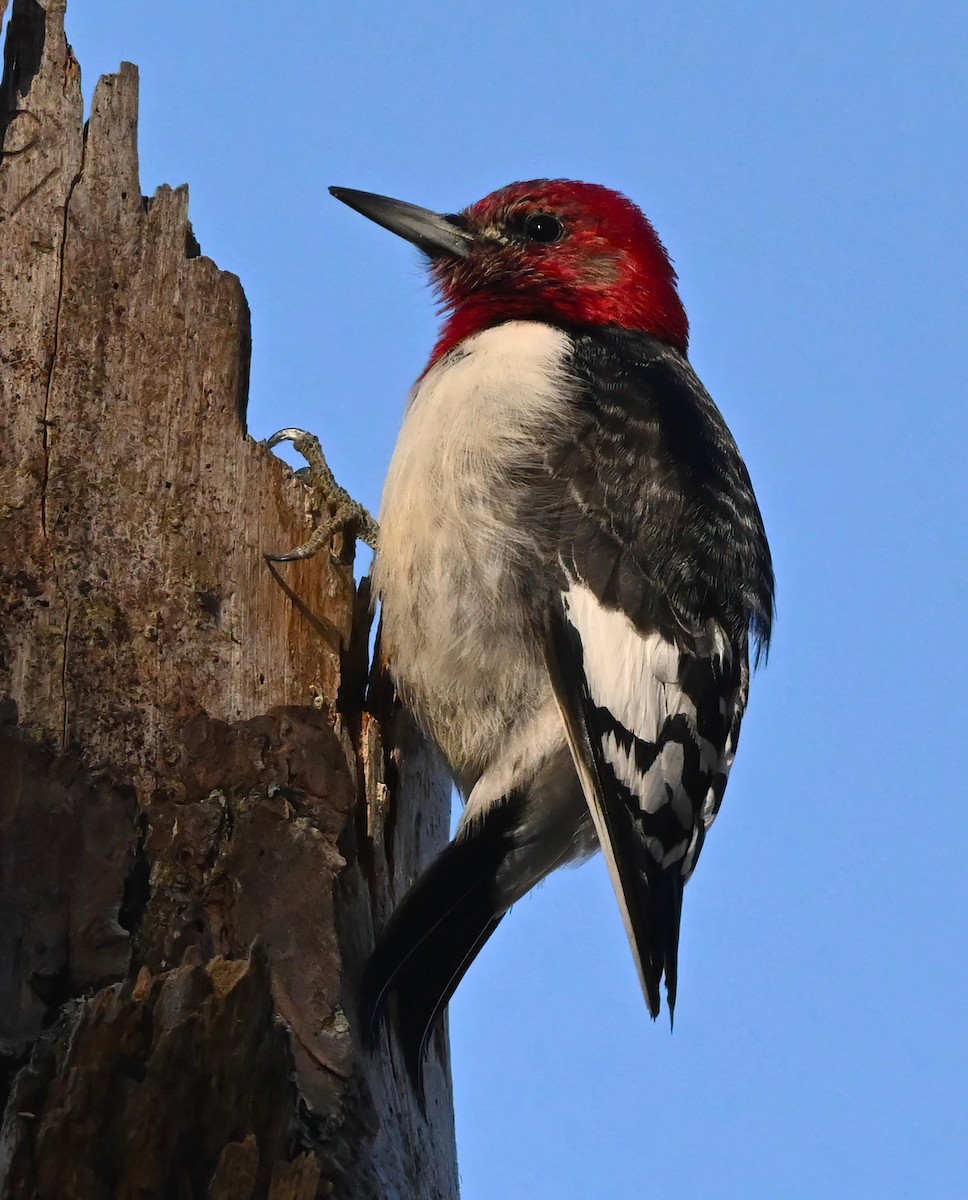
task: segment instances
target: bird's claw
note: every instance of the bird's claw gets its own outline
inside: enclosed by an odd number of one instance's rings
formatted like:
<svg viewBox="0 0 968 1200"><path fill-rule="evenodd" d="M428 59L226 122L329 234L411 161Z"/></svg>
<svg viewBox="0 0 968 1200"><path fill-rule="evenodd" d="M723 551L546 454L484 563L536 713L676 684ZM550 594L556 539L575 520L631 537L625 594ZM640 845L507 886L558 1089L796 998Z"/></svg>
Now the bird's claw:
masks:
<svg viewBox="0 0 968 1200"><path fill-rule="evenodd" d="M378 524L366 509L349 495L337 482L325 458L318 438L309 432L293 427L286 427L266 439L265 445L271 449L287 441L306 459L308 466L297 472L317 492L331 511L331 515L317 525L308 539L287 553L263 555L269 562L289 562L310 558L337 533L348 530L372 549L376 547Z"/></svg>

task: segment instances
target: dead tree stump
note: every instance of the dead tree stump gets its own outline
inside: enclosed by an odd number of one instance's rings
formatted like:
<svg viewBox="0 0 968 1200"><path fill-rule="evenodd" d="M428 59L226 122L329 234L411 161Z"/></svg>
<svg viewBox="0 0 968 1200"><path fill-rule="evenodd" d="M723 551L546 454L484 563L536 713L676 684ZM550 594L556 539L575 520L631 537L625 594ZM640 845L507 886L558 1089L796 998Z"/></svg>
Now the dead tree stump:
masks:
<svg viewBox="0 0 968 1200"><path fill-rule="evenodd" d="M430 1067L428 1117L421 1114L393 1045L367 1058L354 1043L353 988L376 925L446 835L450 788L431 754L386 700L373 712L364 703L369 618L365 587L356 595L347 544L340 564L327 556L271 570L261 554L299 543L313 517L310 495L288 467L245 434L250 319L240 282L201 255L187 218L187 190L166 188L142 198L137 167L137 70L129 65L100 81L85 130L78 67L64 36L64 0L14 0L0 101L0 869L0 1087L7 1102L0 1138L0 1198L70 1200L173 1198L452 1197L458 1195L449 1072L443 1043Z"/></svg>

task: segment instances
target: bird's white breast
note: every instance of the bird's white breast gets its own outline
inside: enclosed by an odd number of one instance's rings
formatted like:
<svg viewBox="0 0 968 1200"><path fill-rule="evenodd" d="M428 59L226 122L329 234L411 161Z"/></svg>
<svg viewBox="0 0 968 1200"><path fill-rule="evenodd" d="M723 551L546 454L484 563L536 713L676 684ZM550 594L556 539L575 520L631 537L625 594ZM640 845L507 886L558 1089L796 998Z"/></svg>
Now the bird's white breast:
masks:
<svg viewBox="0 0 968 1200"><path fill-rule="evenodd" d="M546 685L520 599L520 579L527 574L533 541L521 511L525 473L553 428L558 432L569 419L568 401L574 387L565 369L571 342L563 331L538 322L514 321L469 337L430 369L414 389L390 467L381 504L379 552L375 573L383 608L383 648L403 697L427 726L457 770L465 775L486 759L495 738L505 735L510 715L533 709Z"/></svg>

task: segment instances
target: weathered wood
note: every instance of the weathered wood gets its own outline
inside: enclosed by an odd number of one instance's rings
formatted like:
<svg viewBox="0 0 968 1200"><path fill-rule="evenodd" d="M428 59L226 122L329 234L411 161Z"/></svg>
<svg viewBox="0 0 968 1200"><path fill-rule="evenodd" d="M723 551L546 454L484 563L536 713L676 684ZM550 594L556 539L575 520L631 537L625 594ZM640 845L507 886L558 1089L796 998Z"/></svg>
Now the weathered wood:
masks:
<svg viewBox="0 0 968 1200"><path fill-rule="evenodd" d="M0 785L0 1044L10 1098L0 1138L0 1196L7 1197L450 1197L458 1194L447 1062L432 1063L427 1119L421 1114L392 1047L367 1059L353 1041L353 986L374 930L419 867L447 835L448 786L432 755L385 700L378 712L362 711L369 605L355 593L350 565L327 557L269 569L261 554L298 543L313 518L310 494L283 463L245 435L250 320L240 283L198 253L183 187L142 199L137 166L137 72L130 64L99 82L85 134L79 70L64 36L64 0L13 0L0 102Z"/></svg>

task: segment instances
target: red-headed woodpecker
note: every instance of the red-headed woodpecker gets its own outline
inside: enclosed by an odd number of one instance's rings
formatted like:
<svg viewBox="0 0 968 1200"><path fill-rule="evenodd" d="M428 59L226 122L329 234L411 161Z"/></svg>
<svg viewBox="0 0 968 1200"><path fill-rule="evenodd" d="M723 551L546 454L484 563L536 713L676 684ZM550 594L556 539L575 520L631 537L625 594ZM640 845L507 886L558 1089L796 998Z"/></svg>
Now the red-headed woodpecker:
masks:
<svg viewBox="0 0 968 1200"><path fill-rule="evenodd" d="M418 1081L428 1037L459 981L510 906L554 868L603 848L649 1011L657 1016L663 975L671 1013L675 1003L682 892L720 805L747 701L750 649L767 645L774 606L770 552L749 476L726 424L686 358L688 326L670 259L651 225L633 203L605 187L557 179L507 185L456 215L441 215L385 197L334 187L336 197L425 252L446 316L428 366L414 387L385 485L374 579L382 604L381 653L401 699L445 756L466 804L456 837L409 890L384 930L365 972L361 1009L370 1035L391 1008L410 1071Z"/></svg>

